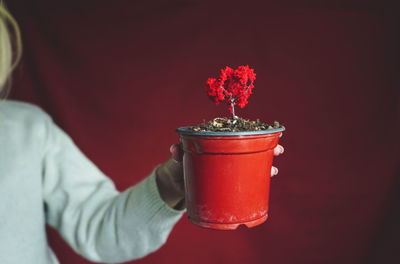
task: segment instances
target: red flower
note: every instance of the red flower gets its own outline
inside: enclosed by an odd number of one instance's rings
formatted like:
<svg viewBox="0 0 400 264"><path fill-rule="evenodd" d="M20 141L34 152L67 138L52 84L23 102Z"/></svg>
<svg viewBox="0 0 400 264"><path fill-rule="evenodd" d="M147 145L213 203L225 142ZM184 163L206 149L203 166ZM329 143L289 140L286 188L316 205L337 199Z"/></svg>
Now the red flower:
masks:
<svg viewBox="0 0 400 264"><path fill-rule="evenodd" d="M242 108L248 103L248 99L254 87L254 83L256 75L253 68L252 70L248 65L245 66L240 66L235 70L227 66L223 69L221 69L221 73L218 79L210 78L207 80L205 89L208 95L217 105L221 102L225 101L229 107L229 109L235 119L235 113L234 109L235 105L237 105Z"/></svg>

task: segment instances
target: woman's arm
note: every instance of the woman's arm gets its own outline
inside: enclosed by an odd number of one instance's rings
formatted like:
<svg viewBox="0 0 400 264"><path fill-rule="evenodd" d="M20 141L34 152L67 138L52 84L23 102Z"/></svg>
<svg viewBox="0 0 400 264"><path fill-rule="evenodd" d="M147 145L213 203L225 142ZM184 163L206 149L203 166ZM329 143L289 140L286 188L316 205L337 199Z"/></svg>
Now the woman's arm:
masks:
<svg viewBox="0 0 400 264"><path fill-rule="evenodd" d="M84 155L74 144L68 136L48 118L47 129L46 151L43 160L43 196L47 208L46 215L48 224L57 229L63 237L76 252L93 261L102 262L121 262L142 257L156 250L163 245L176 222L181 218L183 211L176 210L167 205L162 199L158 190L156 178L156 170L163 174L169 161L159 166L146 178L138 184L121 193L116 190L112 181L108 178L91 162ZM176 169L176 165L171 167Z"/></svg>

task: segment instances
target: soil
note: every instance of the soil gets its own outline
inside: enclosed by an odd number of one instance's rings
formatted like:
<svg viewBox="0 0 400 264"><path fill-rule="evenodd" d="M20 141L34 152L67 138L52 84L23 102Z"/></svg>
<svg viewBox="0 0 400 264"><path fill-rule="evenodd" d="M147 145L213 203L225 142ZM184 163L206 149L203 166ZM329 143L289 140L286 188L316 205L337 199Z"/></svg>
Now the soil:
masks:
<svg viewBox="0 0 400 264"><path fill-rule="evenodd" d="M191 130L200 132L206 132L204 131L213 132L229 132L252 131L258 131L262 130L275 129L280 127L280 123L276 121L271 125L264 123L259 120L253 121L247 120L239 117L233 120L228 118L222 117L218 117L211 120L206 123L205 120L200 124L190 127Z"/></svg>

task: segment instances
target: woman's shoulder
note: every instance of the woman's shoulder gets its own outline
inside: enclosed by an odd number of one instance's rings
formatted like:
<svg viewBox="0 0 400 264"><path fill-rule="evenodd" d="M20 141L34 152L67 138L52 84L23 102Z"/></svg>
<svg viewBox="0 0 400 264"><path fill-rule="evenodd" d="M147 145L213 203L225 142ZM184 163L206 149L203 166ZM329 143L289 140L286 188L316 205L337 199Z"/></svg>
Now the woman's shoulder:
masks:
<svg viewBox="0 0 400 264"><path fill-rule="evenodd" d="M12 100L2 100L0 103L0 121L21 122L29 122L27 123L33 122L44 121L49 118L48 114L38 106L30 103L20 101Z"/></svg>
<svg viewBox="0 0 400 264"><path fill-rule="evenodd" d="M30 153L38 153L38 149L42 153L45 141L48 136L52 122L48 114L39 107L29 103L11 100L2 100L0 103L0 142L4 142L2 148L15 151L23 151L27 156Z"/></svg>
<svg viewBox="0 0 400 264"><path fill-rule="evenodd" d="M2 100L0 103L0 130L2 131L0 138L5 138L3 137L18 139L25 141L40 141L45 139L52 121L48 114L39 107L29 103L11 100Z"/></svg>

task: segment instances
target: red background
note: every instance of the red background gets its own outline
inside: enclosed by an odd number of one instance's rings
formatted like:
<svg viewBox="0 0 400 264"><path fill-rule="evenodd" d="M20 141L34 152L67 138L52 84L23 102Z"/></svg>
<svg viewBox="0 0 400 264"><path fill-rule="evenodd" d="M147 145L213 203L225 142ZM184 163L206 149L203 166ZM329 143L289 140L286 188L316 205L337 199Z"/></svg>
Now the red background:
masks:
<svg viewBox="0 0 400 264"><path fill-rule="evenodd" d="M184 217L176 226L165 245L158 251L135 263L356 263L400 263L399 249L399 140L399 53L397 10L391 3L382 1L302 1L206 1L194 0L122 1L89 0L85 1L13 0L7 4L21 25L24 45L23 61L15 73L12 97L40 105L69 133L79 147L123 190L145 177L155 165L168 158L170 144L177 142L176 127L193 124L219 116L229 115L225 106L216 106L208 100L203 89L206 78L218 75L219 68L249 64L257 73L254 92L245 108L237 111L239 116L271 122L278 119L287 129L280 142L287 151L273 162L279 169L279 174L271 182L270 217L265 224L251 229L242 228L231 232L206 230L194 226ZM59 238L56 232L49 230L49 241L62 263L89 263L78 256Z"/></svg>

